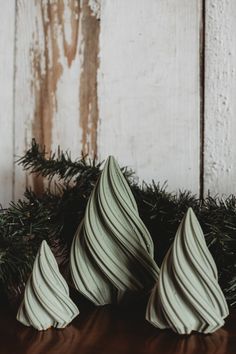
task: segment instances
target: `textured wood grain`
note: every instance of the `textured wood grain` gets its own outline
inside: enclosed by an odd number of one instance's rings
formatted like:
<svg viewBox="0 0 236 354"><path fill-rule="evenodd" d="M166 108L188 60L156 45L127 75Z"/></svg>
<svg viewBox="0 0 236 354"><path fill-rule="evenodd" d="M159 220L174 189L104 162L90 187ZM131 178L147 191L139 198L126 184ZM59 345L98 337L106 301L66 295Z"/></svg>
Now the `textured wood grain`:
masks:
<svg viewBox="0 0 236 354"><path fill-rule="evenodd" d="M87 1L83 1L82 10L81 28L83 40L83 70L80 79L80 125L82 129L82 149L85 154L89 153L93 156L97 156L97 127L99 115L97 93L97 72L99 64L98 54L99 56L99 45L100 23L99 19L93 14L92 9Z"/></svg>
<svg viewBox="0 0 236 354"><path fill-rule="evenodd" d="M13 116L14 115L13 108L13 104L14 96L13 98L14 74L14 42L15 20L15 1L1 1L0 22L0 96L0 105L1 109L0 114L0 127L1 131L0 142L0 180L1 184L0 193L0 203L3 207L7 207L10 200L12 200L13 180L13 148L14 142L13 137L14 133Z"/></svg>
<svg viewBox="0 0 236 354"><path fill-rule="evenodd" d="M19 0L17 4L16 73L16 123L18 133L16 137L16 151L18 155L22 154L29 145L33 136L49 151L60 145L62 149L69 149L73 156L79 156L82 149L92 154L96 151L96 128L98 116L97 101L96 78L99 31L99 21L90 8L88 0L79 1L69 0L53 0L45 1L37 0L33 1ZM39 194L44 188L44 182L34 176L31 180L16 166L16 196L21 195L26 185L32 185Z"/></svg>
<svg viewBox="0 0 236 354"><path fill-rule="evenodd" d="M200 144L199 123L200 117L199 82L199 41L201 14L201 1L189 0L172 1L139 1L134 0L124 1L109 1L103 0L101 11L100 67L99 80L99 102L101 119L99 129L99 157L103 159L109 154L114 154L122 164L127 164L133 167L139 176L148 181L152 179L163 182L167 179L170 189L187 188L199 193L199 166Z"/></svg>
<svg viewBox="0 0 236 354"><path fill-rule="evenodd" d="M218 193L225 193L227 194L236 192L236 147L235 143L236 121L235 117L236 113L236 102L235 98L236 92L236 4L234 0L206 0L206 27L205 50L206 54L205 65L206 72L205 77L205 145L204 150L205 158L205 169L204 180L206 193L209 189L213 194Z"/></svg>
<svg viewBox="0 0 236 354"><path fill-rule="evenodd" d="M7 204L10 199L21 197L26 185L31 185L40 193L44 188L44 182L34 177L28 177L19 166L13 167L13 160L24 153L34 137L49 150L56 150L58 143L64 149L69 149L74 157L83 152L103 159L113 153L122 165L127 164L134 168L141 179L167 181L170 189L187 188L199 194L200 180L206 194L209 188L212 193L235 193L236 155L234 139L236 102L234 98L236 90L235 42L236 26L236 3L232 0L152 0L148 1L140 0L77 0L14 0L2 3L0 27L0 65L5 69L0 71L0 102L3 108L0 117L1 128L0 151L0 180L5 186L0 193L0 203ZM204 132L200 128L200 39L203 1L205 4L205 78L201 93L205 92L203 114ZM200 166L205 167L202 176Z"/></svg>

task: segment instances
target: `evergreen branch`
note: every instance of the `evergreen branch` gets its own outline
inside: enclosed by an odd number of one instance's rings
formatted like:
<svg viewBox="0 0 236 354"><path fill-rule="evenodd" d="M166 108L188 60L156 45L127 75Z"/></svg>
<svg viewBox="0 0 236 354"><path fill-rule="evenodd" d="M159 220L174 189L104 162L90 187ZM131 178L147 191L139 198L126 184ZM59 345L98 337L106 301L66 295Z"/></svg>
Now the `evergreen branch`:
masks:
<svg viewBox="0 0 236 354"><path fill-rule="evenodd" d="M26 281L32 269L35 256L42 240L46 239L50 245L56 256L60 255L59 263L62 263L68 255L65 246L59 238L62 227L60 223L56 222L56 205L57 197L45 194L43 198L39 199L32 191L26 190L24 199L20 200L16 203L12 202L7 210L0 215L0 279L1 287L7 295L10 302L17 303L24 287Z"/></svg>
<svg viewBox="0 0 236 354"><path fill-rule="evenodd" d="M87 156L82 156L82 158L72 161L70 154L66 152L61 151L59 147L57 153L52 153L48 154L45 150L45 147L41 148L39 144L36 143L35 139L32 139L31 147L24 155L16 161L18 164L23 166L23 169L41 176L51 179L56 175L57 175L59 179L63 179L65 181L69 181L75 176L77 181L81 176L87 177L92 173L99 173L102 163L96 163L94 159L92 160L85 157Z"/></svg>
<svg viewBox="0 0 236 354"><path fill-rule="evenodd" d="M68 251L76 229L83 217L87 202L91 192L101 172L101 164L83 158L72 161L68 153L64 153L58 150L58 154L51 154L47 159L47 154L33 139L31 147L22 158L18 160L23 167L30 172L34 172L50 179L57 175L60 180L60 185L56 186L55 190L46 190L41 197L36 196L34 192L26 190L25 197L16 203L12 203L8 209L0 213L0 286L8 297L16 299L21 294L24 283L32 268L34 258L42 239L47 239L60 264L68 260ZM202 202L194 195L187 191L180 191L176 193L168 193L166 184L162 185L155 183L139 185L133 177L133 171L123 167L123 172L130 185L138 206L140 216L149 230L154 242L156 262L160 265L167 251L173 240L178 227L188 207L192 207L198 218L204 232L208 246L215 260L219 273L219 281L228 301L232 306L236 306L236 197L232 195L224 199L208 195ZM73 183L67 183L73 178Z"/></svg>

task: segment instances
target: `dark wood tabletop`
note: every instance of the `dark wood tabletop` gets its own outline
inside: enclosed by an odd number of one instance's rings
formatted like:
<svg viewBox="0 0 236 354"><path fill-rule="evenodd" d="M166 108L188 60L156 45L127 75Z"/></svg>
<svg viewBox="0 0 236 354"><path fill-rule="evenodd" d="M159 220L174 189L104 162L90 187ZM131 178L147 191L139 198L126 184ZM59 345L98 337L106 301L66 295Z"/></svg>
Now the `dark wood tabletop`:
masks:
<svg viewBox="0 0 236 354"><path fill-rule="evenodd" d="M65 329L51 329L39 332L32 328L26 327L17 322L15 318L15 314L6 308L0 310L0 354L95 354L202 354L236 354L236 311L232 310L228 318L224 327L213 334L209 335L194 334L187 336L179 336L168 330L159 330L153 327L144 320L144 313L138 309L126 307L122 308L106 306L107 307L91 308L82 311L78 317Z"/></svg>

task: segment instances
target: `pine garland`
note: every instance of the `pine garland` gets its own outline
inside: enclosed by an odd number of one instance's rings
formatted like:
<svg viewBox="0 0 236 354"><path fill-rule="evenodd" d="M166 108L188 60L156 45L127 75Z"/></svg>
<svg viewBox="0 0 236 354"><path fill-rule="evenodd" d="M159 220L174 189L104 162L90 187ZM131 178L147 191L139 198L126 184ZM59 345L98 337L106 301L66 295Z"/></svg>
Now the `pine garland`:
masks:
<svg viewBox="0 0 236 354"><path fill-rule="evenodd" d="M68 254L75 230L82 219L89 196L101 172L102 164L83 156L81 159L72 160L68 152L62 152L59 148L57 153L49 154L33 140L31 147L18 161L28 172L43 176L51 182L48 189L40 196L27 189L22 200L10 204L9 208L1 211L0 218L0 282L1 294L6 296L10 303L18 303L26 281L31 271L35 255L42 240L47 239L60 265L65 266L68 261ZM208 196L204 200L200 200L194 195L187 191L180 191L176 193L168 193L166 185L162 186L158 183L146 184L139 185L135 179L132 171L123 167L123 172L129 183L138 205L140 215L152 235L155 247L155 258L159 266L174 237L179 224L188 207L192 207L196 214L202 227L210 250L216 262L219 272L219 282L231 306L236 306L236 197L232 195L224 199ZM57 182L53 182L53 177L57 177Z"/></svg>

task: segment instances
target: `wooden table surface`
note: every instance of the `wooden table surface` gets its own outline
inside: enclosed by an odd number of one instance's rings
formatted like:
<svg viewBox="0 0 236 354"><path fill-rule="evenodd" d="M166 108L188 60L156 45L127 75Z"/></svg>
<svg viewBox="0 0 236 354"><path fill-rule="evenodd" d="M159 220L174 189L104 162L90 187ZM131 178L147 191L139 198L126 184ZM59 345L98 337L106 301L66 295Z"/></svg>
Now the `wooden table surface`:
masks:
<svg viewBox="0 0 236 354"><path fill-rule="evenodd" d="M26 327L17 322L13 313L6 309L0 309L0 354L73 354L71 353L86 354L164 354L168 353L175 354L236 354L236 310L232 311L223 328L211 335L203 335L195 334L188 336L179 336L168 330L157 330L146 322L143 318L143 312L136 309L111 307L107 306L98 308L91 308L81 312L79 316L66 328L62 330L50 329L43 332L39 332L31 328Z"/></svg>

